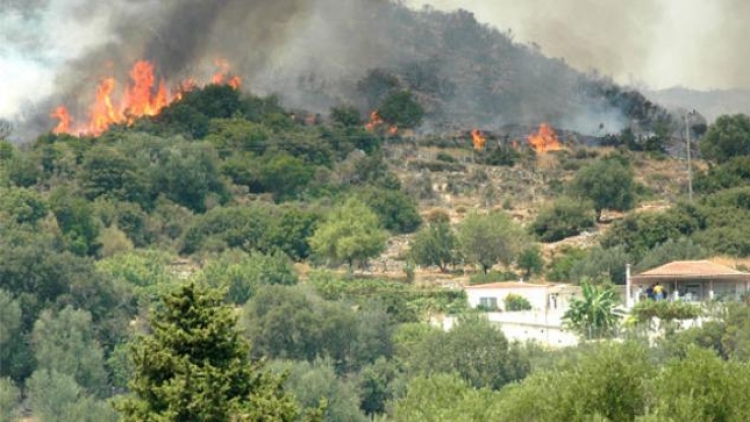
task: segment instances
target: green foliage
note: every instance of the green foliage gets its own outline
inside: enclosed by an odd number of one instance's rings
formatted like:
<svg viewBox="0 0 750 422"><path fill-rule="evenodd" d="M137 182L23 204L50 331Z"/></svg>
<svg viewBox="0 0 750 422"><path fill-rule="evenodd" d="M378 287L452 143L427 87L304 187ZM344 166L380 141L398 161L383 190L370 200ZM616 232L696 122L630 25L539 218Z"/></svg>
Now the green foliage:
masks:
<svg viewBox="0 0 750 422"><path fill-rule="evenodd" d="M525 297L519 295L513 294L509 294L504 298L505 306L505 310L513 312L514 311L524 311L533 309L530 303Z"/></svg>
<svg viewBox="0 0 750 422"><path fill-rule="evenodd" d="M388 236L380 227L379 218L365 204L354 198L350 198L330 212L318 227L309 241L313 250L320 256L348 263L351 272L355 260L364 261L381 253L385 248L385 242Z"/></svg>
<svg viewBox="0 0 750 422"><path fill-rule="evenodd" d="M377 107L387 95L400 87L400 82L395 76L383 69L371 69L364 78L357 83L357 91L363 96L367 103L369 108L373 109Z"/></svg>
<svg viewBox="0 0 750 422"><path fill-rule="evenodd" d="M383 227L388 230L394 233L401 234L411 233L418 229L422 222L422 220L418 212L416 201L399 190L385 189L371 187L359 191L358 196L369 208L377 214Z"/></svg>
<svg viewBox="0 0 750 422"><path fill-rule="evenodd" d="M50 201L52 210L56 218L59 227L63 234L67 249L76 254L81 256L90 255L95 255L101 246L98 240L100 226L94 217L92 205L84 199L71 196L69 192L63 188L54 192Z"/></svg>
<svg viewBox="0 0 750 422"><path fill-rule="evenodd" d="M86 197L91 200L101 196L107 196L118 200L138 203L145 206L150 203L148 195L149 191L144 175L139 172L133 159L124 155L120 150L107 146L97 146L86 152L79 176L80 182Z"/></svg>
<svg viewBox="0 0 750 422"><path fill-rule="evenodd" d="M107 374L104 367L103 353L96 339L92 324L91 315L87 312L67 307L55 315L48 311L44 311L34 325L33 334L33 346L37 363L37 370L45 370L72 377L79 386L91 395L105 396L107 392Z"/></svg>
<svg viewBox="0 0 750 422"><path fill-rule="evenodd" d="M331 118L335 123L344 127L359 127L363 125L363 121L360 113L355 106L339 106L331 109Z"/></svg>
<svg viewBox="0 0 750 422"><path fill-rule="evenodd" d="M458 227L458 238L461 249L468 262L479 265L486 274L498 261L506 266L510 265L516 256L522 236L520 228L503 212L495 212L487 215L472 213L463 220Z"/></svg>
<svg viewBox="0 0 750 422"><path fill-rule="evenodd" d="M658 245L646 253L634 268L638 272L642 272L668 263L673 261L684 260L696 260L708 258L708 253L702 246L697 244L688 238L680 238L676 240L670 239L662 244Z"/></svg>
<svg viewBox="0 0 750 422"><path fill-rule="evenodd" d="M298 416L298 410L290 398L284 395L280 388L281 380L265 371L260 365L247 362L248 346L236 333L234 311L223 304L219 293L201 290L191 284L166 297L163 305L151 318L151 334L138 339L132 351L135 374L130 384L130 394L116 403L124 421L158 420L171 421L212 421L243 420L294 421Z"/></svg>
<svg viewBox="0 0 750 422"><path fill-rule="evenodd" d="M525 422L540 421L610 421L617 422L632 421L638 416L644 415L651 404L664 398L652 394L646 385L656 375L645 349L637 344L604 343L593 348L580 350L574 360L564 360L551 369L536 372L516 387L509 389L501 398L498 411L504 416L497 420Z"/></svg>
<svg viewBox="0 0 750 422"><path fill-rule="evenodd" d="M676 320L681 320L694 319L702 315L701 307L697 305L679 301L663 301L645 300L637 303L631 312L639 323L648 323L654 318L658 318L663 321L668 322Z"/></svg>
<svg viewBox="0 0 750 422"><path fill-rule="evenodd" d="M588 256L587 251L573 247L565 246L558 249L552 257L550 264L549 264L546 276L547 280L558 282L569 282L574 279L572 272L573 269L577 264Z"/></svg>
<svg viewBox="0 0 750 422"><path fill-rule="evenodd" d="M620 211L626 211L632 208L635 202L635 183L633 177L633 170L625 159L615 156L610 156L593 162L577 172L571 186L571 191L580 197L591 200L596 214L596 221L600 219L602 210L609 209Z"/></svg>
<svg viewBox="0 0 750 422"><path fill-rule="evenodd" d="M151 174L151 184L155 194L162 194L167 198L195 212L205 212L208 206L207 201L211 195L220 203L225 203L229 198L229 193L224 181L221 177L216 152L208 145L197 143L181 143L173 146L163 151Z"/></svg>
<svg viewBox="0 0 750 422"><path fill-rule="evenodd" d="M731 116L727 115L721 116L711 125L705 135L701 140L700 145L701 152L705 158L721 163L725 162L735 157L750 155L750 116L741 114Z"/></svg>
<svg viewBox="0 0 750 422"><path fill-rule="evenodd" d="M730 158L721 164L712 166L705 172L697 172L694 177L694 188L696 192L711 193L724 189L735 187L748 185L750 182L750 156L736 156Z"/></svg>
<svg viewBox="0 0 750 422"><path fill-rule="evenodd" d="M596 286L586 281L581 281L582 297L573 299L569 308L565 313L563 319L566 325L585 339L594 339L611 337L615 335L615 331L619 323L618 316L613 313L613 309L618 305L619 301L616 292L606 286Z"/></svg>
<svg viewBox="0 0 750 422"><path fill-rule="evenodd" d="M20 396L19 390L11 380L7 378L0 378L0 422L12 422L16 420L16 412Z"/></svg>
<svg viewBox="0 0 750 422"><path fill-rule="evenodd" d="M366 415L371 416L384 413L386 409L387 402L393 399L396 393L396 388L399 378L399 372L397 364L382 357L380 357L373 363L364 367L358 375L358 386L360 393L360 408Z"/></svg>
<svg viewBox="0 0 750 422"><path fill-rule="evenodd" d="M483 319L470 317L463 320L448 332L438 331L427 336L416 346L406 362L414 371L428 376L441 373L457 373L470 385L476 388L486 387L497 390L508 383L523 379L530 370L528 359L520 355L518 346L509 344L502 332Z"/></svg>
<svg viewBox="0 0 750 422"><path fill-rule="evenodd" d="M392 126L395 126L401 129L407 129L414 128L420 125L423 119L425 113L424 109L411 91L398 91L390 94L384 98L378 109L378 114L382 120Z"/></svg>
<svg viewBox="0 0 750 422"><path fill-rule="evenodd" d="M314 168L309 166L300 158L294 157L285 153L264 156L259 171L259 184L264 191L271 192L277 202L296 199L310 182L314 175Z"/></svg>
<svg viewBox="0 0 750 422"><path fill-rule="evenodd" d="M0 216L6 218L15 220L18 224L35 224L46 216L49 208L46 200L40 195L32 190L21 188L7 188L9 189L0 188Z"/></svg>
<svg viewBox="0 0 750 422"><path fill-rule="evenodd" d="M221 289L226 292L226 299L237 305L242 305L255 294L258 289L265 285L292 285L297 284L298 278L290 260L283 252L275 251L268 255L258 252L248 253L236 250L229 250L212 260L194 277L197 283L204 286Z"/></svg>
<svg viewBox="0 0 750 422"><path fill-rule="evenodd" d="M590 205L583 202L565 197L563 197L554 202L551 206L546 207L542 209L530 226L531 232L537 236L544 242L556 242L572 236L576 236L586 229L594 227L595 223L595 216Z"/></svg>
<svg viewBox="0 0 750 422"><path fill-rule="evenodd" d="M470 285L477 285L493 283L499 282L518 281L519 275L512 271L505 271L501 272L497 271L490 271L486 273L481 273L473 274L470 278Z"/></svg>
<svg viewBox="0 0 750 422"><path fill-rule="evenodd" d="M573 280L580 280L584 279L609 281L619 285L624 285L626 281L626 275L625 273L626 265L632 261L631 255L626 252L623 247L615 247L608 249L603 249L599 247L594 247L588 251L588 256L584 259L577 260L570 270L570 278Z"/></svg>
<svg viewBox="0 0 750 422"><path fill-rule="evenodd" d="M352 380L337 377L333 363L328 359L317 359L313 362L299 361L286 361L273 363L269 369L280 374L288 374L284 384L285 390L293 394L300 408L313 410L319 407L322 401L326 403L323 419L332 422L364 422L368 420L360 410L358 404L359 399L356 386Z"/></svg>
<svg viewBox="0 0 750 422"><path fill-rule="evenodd" d="M366 364L374 362L380 356L390 356L392 352L390 336L392 325L390 317L381 309L368 306L357 312L343 303L329 303L308 295L302 289L282 286L268 286L260 289L244 308L244 325L253 347L253 356L313 361L318 356L331 358L339 371L355 370Z"/></svg>
<svg viewBox="0 0 750 422"><path fill-rule="evenodd" d="M538 275L544 270L544 261L541 248L539 245L532 245L522 250L517 259L517 266L524 271L524 276L527 280L533 275Z"/></svg>
<svg viewBox="0 0 750 422"><path fill-rule="evenodd" d="M456 236L453 231L449 222L441 221L436 222L432 222L415 234L411 242L410 255L417 264L424 266L438 266L442 272L447 272L449 266L457 263L458 259L458 241Z"/></svg>
<svg viewBox="0 0 750 422"><path fill-rule="evenodd" d="M27 383L28 390L32 412L37 419L44 421L77 422L113 422L118 420L117 414L107 403L96 400L89 396L85 395L72 376L58 373L54 370L43 369L34 372Z"/></svg>
<svg viewBox="0 0 750 422"><path fill-rule="evenodd" d="M406 395L395 402L394 407L394 420L399 422L414 421L445 421L466 422L507 420L502 418L502 414L496 411L496 404L499 394L485 389L478 390L473 388L459 376L449 373L441 373L430 376L419 376L414 378L408 383Z"/></svg>

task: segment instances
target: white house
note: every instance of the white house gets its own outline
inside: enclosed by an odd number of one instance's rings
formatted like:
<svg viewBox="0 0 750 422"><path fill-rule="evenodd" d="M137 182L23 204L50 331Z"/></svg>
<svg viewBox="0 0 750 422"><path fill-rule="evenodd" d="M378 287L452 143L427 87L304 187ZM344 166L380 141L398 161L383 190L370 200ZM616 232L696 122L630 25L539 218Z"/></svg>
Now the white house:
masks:
<svg viewBox="0 0 750 422"><path fill-rule="evenodd" d="M464 288L470 306L475 308L481 305L488 309L496 309L505 311L505 298L511 294L523 297L530 303L533 310L556 309L566 309L570 301L578 292L580 288L567 285L545 284L534 284L522 282L500 282L480 285L468 286Z"/></svg>

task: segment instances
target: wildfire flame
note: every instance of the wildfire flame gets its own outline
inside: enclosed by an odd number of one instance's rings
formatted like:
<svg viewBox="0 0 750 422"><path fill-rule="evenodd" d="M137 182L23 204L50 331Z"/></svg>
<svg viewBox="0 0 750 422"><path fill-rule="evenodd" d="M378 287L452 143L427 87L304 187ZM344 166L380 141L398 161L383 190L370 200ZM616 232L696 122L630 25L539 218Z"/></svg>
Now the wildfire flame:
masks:
<svg viewBox="0 0 750 422"><path fill-rule="evenodd" d="M562 149L562 145L552 127L545 123L542 123L539 128L538 132L528 136L528 141L532 148L538 153L544 153L550 151L556 151Z"/></svg>
<svg viewBox="0 0 750 422"><path fill-rule="evenodd" d="M481 132L480 130L475 129L471 131L471 134L474 148L476 151L480 151L484 149L486 145L486 138Z"/></svg>
<svg viewBox="0 0 750 422"><path fill-rule="evenodd" d="M376 111L371 112L370 116L370 120L365 126L366 131L374 131L387 123L379 116L377 109ZM394 136L399 133L399 128L394 125L389 127L388 127L387 131L388 135Z"/></svg>
<svg viewBox="0 0 750 422"><path fill-rule="evenodd" d="M174 92L170 92L164 79L157 82L155 74L155 66L150 62L143 60L135 63L129 74L131 80L130 85L123 90L120 101L113 99L117 92L117 81L112 77L105 78L98 85L94 102L89 109L89 121L85 123L73 124L73 120L68 110L65 106L58 107L51 113L51 117L58 120L58 124L53 130L54 134L91 135L98 136L115 124L132 124L137 118L145 116L155 116L165 107L173 102L181 99L184 93L196 88L199 84L195 78L190 78L182 81ZM229 76L229 64L225 61L219 59L216 63L220 69L211 79L214 84L228 85L235 89L239 89L241 85L241 78Z"/></svg>

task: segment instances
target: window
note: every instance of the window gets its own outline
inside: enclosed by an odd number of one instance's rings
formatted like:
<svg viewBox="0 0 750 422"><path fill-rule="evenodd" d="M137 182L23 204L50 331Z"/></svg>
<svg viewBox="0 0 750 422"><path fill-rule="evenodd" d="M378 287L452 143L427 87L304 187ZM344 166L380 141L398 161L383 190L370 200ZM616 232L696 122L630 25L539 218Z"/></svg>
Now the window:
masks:
<svg viewBox="0 0 750 422"><path fill-rule="evenodd" d="M480 300L479 307L483 309L490 310L497 310L498 306L497 305L497 298L493 297L481 297Z"/></svg>

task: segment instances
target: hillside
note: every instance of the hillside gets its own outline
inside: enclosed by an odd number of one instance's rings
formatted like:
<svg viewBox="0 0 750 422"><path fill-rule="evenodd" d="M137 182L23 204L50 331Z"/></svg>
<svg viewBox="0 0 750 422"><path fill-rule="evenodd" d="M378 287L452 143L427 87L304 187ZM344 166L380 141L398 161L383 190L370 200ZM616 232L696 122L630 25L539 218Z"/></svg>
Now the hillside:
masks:
<svg viewBox="0 0 750 422"><path fill-rule="evenodd" d="M696 110L706 117L709 122L713 122L718 117L722 115L741 114L750 114L750 90L723 90L699 91L682 88L673 88L657 91L648 91L644 93L650 99L663 106L671 109Z"/></svg>

